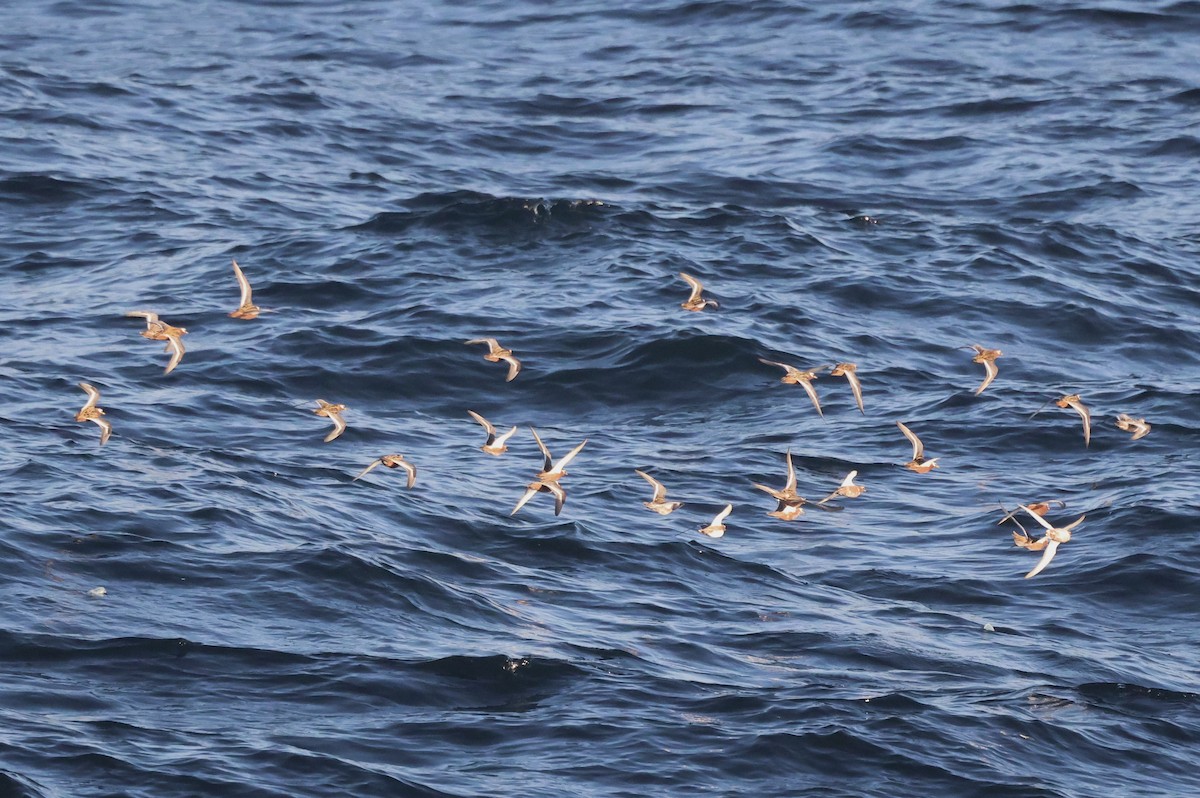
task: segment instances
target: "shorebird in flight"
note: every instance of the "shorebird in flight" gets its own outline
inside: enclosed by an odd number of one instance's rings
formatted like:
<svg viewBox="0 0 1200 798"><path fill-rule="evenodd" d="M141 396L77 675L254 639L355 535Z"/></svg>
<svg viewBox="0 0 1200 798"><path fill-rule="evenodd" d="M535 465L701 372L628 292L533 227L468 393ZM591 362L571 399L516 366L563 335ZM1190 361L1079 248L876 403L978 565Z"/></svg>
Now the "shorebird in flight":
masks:
<svg viewBox="0 0 1200 798"><path fill-rule="evenodd" d="M525 492L510 515L514 515L535 495L540 492L552 493L556 501L555 516L560 514L566 498L565 490L558 482L567 475L565 467L577 456L587 443L586 439L556 462L554 462L547 448L534 428L529 427L543 455L544 460L542 469L526 487Z"/></svg>
<svg viewBox="0 0 1200 798"><path fill-rule="evenodd" d="M902 422L896 421L897 425L913 447L913 455L911 461L905 464L906 468L918 473L928 473L931 469L938 468L937 463L938 458L926 460L924 456L924 447L919 438Z"/></svg>
<svg viewBox="0 0 1200 798"><path fill-rule="evenodd" d="M788 364L768 360L761 357L757 359L765 365L776 366L784 369L785 373L780 381L785 384L798 384L802 386L808 395L819 415L823 417L823 412L815 389L811 383L817 378L817 373L823 370L829 366L821 366L808 370L802 370Z"/></svg>
<svg viewBox="0 0 1200 798"><path fill-rule="evenodd" d="M998 367L994 361L1004 353L998 349L989 349L977 344L970 346L977 354L973 357L973 362L981 364L985 367L985 378L975 392L975 396L981 394L992 382L998 374Z"/></svg>
<svg viewBox="0 0 1200 798"><path fill-rule="evenodd" d="M1090 445L1090 413L1088 409L1082 402L1079 394L1071 394L1062 397L1055 401L1056 406L1063 408L1069 408L1074 410L1080 415L1082 419L1085 441L1085 447Z"/></svg>
<svg viewBox="0 0 1200 798"><path fill-rule="evenodd" d="M840 496L847 498L857 498L867 491L865 486L853 483L858 474L857 469L849 473L838 488L828 496L818 502L821 505L825 504L834 498Z"/></svg>
<svg viewBox="0 0 1200 798"><path fill-rule="evenodd" d="M723 536L727 528L723 522L730 514L733 508L733 504L727 504L714 518L707 526L699 528L700 533L713 538L719 538Z"/></svg>
<svg viewBox="0 0 1200 798"><path fill-rule="evenodd" d="M1133 432L1131 440L1138 440L1150 433L1151 425L1143 419L1135 419L1125 413L1117 415L1116 424L1119 429L1126 432Z"/></svg>
<svg viewBox="0 0 1200 798"><path fill-rule="evenodd" d="M635 469L635 472L649 482L653 489L652 501L642 502L645 507L661 515L667 515L682 506L684 502L676 501L666 501L666 489L664 485L653 477L643 471Z"/></svg>
<svg viewBox="0 0 1200 798"><path fill-rule="evenodd" d="M858 407L861 413L865 414L863 403L861 384L856 374L857 368L856 363L837 363L830 372L830 376L835 377L843 376L847 379L855 398Z"/></svg>
<svg viewBox="0 0 1200 798"><path fill-rule="evenodd" d="M145 319L147 324L147 329L142 331L140 335L150 340L167 341L165 351L173 353L163 374L169 374L178 366L185 352L181 339L187 332L186 328L175 327L162 321L156 313L148 311L126 312L126 317L139 317Z"/></svg>
<svg viewBox="0 0 1200 798"><path fill-rule="evenodd" d="M101 430L100 445L103 446L111 436L112 426L110 422L104 418L105 411L97 406L100 396L99 391L85 381L77 384L88 396L87 402L73 418L78 422L92 421L99 426Z"/></svg>
<svg viewBox="0 0 1200 798"><path fill-rule="evenodd" d="M527 485L526 490L510 514L514 515L539 492L549 492L555 497L555 516L560 515L566 499L565 489L555 481L546 482L539 480L535 480Z"/></svg>
<svg viewBox="0 0 1200 798"><path fill-rule="evenodd" d="M769 494L779 502L775 510L767 513L768 516L779 518L783 520L792 520L804 514L803 505L807 503L807 499L798 495L796 491L796 476L789 448L786 454L787 474L785 485L782 489L777 490L758 483L751 483L757 488Z"/></svg>
<svg viewBox="0 0 1200 798"><path fill-rule="evenodd" d="M228 314L230 317L249 320L257 318L262 309L252 303L252 290L249 282L236 260L233 259L232 266L241 291L240 307Z"/></svg>
<svg viewBox="0 0 1200 798"><path fill-rule="evenodd" d="M468 410L469 415L485 428L488 437L484 445L480 447L482 451L495 456L499 456L507 450L507 442L517 430L516 425L501 436L497 436L495 427L485 418L474 411Z"/></svg>
<svg viewBox="0 0 1200 798"><path fill-rule="evenodd" d="M1035 567L1026 574L1024 578L1028 579L1040 573L1050 562L1054 557L1059 545L1070 541L1072 536L1072 530L1082 522L1086 516L1082 515L1072 523L1060 528L1054 526L1037 513L1025 505L1021 505L1022 509L1026 510L1030 516L1046 529L1045 535L1041 539L1035 540L1027 534L1013 533L1015 545L1034 551L1043 551L1043 555Z"/></svg>
<svg viewBox="0 0 1200 798"><path fill-rule="evenodd" d="M311 412L318 415L328 417L332 422L334 426L333 430L325 436L324 442L329 442L339 437L345 430L347 426L342 414L347 408L345 404L335 404L329 403L322 399L317 400L319 407Z"/></svg>
<svg viewBox="0 0 1200 798"><path fill-rule="evenodd" d="M407 488L411 489L415 483L416 475L416 469L414 465L406 460L403 455L397 454L391 454L382 456L373 461L355 477L351 481L356 481L364 476L375 468L381 465L388 468L402 468L407 474Z"/></svg>
<svg viewBox="0 0 1200 798"><path fill-rule="evenodd" d="M531 431L543 455L544 463L541 471L535 477L538 481L549 482L556 482L566 475L565 467L577 456L587 443L586 439L556 462L554 462L547 448L534 428L530 426Z"/></svg>
<svg viewBox="0 0 1200 798"><path fill-rule="evenodd" d="M465 341L467 345L480 344L487 344L489 351L482 356L489 362L499 362L503 361L508 363L509 367L505 382L511 382L521 370L521 362L513 356L512 350L502 347L495 338L481 338Z"/></svg>
<svg viewBox="0 0 1200 798"><path fill-rule="evenodd" d="M718 304L715 300L702 298L703 284L695 278L681 271L678 276L691 286L691 292L688 298L680 305L683 309L691 311L701 311L710 306L717 308Z"/></svg>

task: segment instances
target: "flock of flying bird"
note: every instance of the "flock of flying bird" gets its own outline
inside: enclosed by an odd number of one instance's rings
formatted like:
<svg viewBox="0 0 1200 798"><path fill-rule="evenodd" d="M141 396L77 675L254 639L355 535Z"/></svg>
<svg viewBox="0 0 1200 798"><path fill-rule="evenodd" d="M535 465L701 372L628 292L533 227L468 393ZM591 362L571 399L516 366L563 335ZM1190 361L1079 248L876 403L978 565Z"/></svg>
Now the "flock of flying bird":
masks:
<svg viewBox="0 0 1200 798"><path fill-rule="evenodd" d="M1085 519L1085 515L1060 528L1044 518L1053 502L1038 502L1018 505L1046 531L1041 538L1033 538L1016 517L1016 512L1007 512L999 523L1014 521L1020 530L1012 532L1015 545L1044 554L1025 578L1036 576L1050 563L1060 544L1070 541L1073 529ZM567 475L566 466L585 448L586 439L556 461L534 428L529 428L543 456L543 463L512 511L514 515L540 492L550 493L555 499L555 516L561 513L567 494L560 480ZM759 358L759 362L784 369L781 383L801 385L819 415L824 416L813 382L828 367L830 376L846 378L861 413L865 414L862 389L855 364L846 362L804 370L785 363ZM124 315L144 319L147 327L140 334L149 340L164 341L171 356L163 374L169 374L180 364L186 351L181 339L188 330L165 323L154 311L133 311ZM787 476L782 490L753 483L779 503L766 515L790 522L802 515L808 500L797 493L796 476L790 450L786 454ZM77 422L95 422L101 429L100 446L109 440L113 427L98 404L101 395L90 383L78 383L89 399L75 416ZM506 381L513 381L521 371L521 362L493 337L467 340L468 345L486 344L489 350L483 356L488 362L505 362L508 367ZM488 434L481 451L497 457L507 451L507 442L517 431L517 426L500 435L491 422L475 411L466 411ZM228 316L249 321L268 311L253 304L251 286L235 259L231 265L241 290L241 304ZM936 458L925 458L923 442L905 423L895 422L914 449L906 468L922 475L938 467ZM668 515L683 506L683 502L666 500L666 487L647 472L635 470L653 489L652 499L642 504L659 515ZM415 486L417 467L397 453L378 457L352 479L357 481L378 466L406 471L408 488ZM1003 352L976 344L969 347L976 353L972 361L984 366L985 376L974 395L982 393L998 375L996 360ZM338 438L348 427L342 415L347 406L318 399L315 414L330 419L334 428L323 438L326 443ZM1077 393L1052 400L1058 407L1075 411L1082 419L1085 446L1090 445L1092 415ZM834 498L856 499L868 490L855 482L858 472L852 470L834 491L814 504L824 509ZM680 307L697 313L719 303L703 296L703 285L691 275L679 273L692 290ZM1138 440L1150 432L1150 424L1122 413L1116 417L1116 426ZM727 503L709 524L697 530L708 537L719 538L727 531L724 522L734 508Z"/></svg>

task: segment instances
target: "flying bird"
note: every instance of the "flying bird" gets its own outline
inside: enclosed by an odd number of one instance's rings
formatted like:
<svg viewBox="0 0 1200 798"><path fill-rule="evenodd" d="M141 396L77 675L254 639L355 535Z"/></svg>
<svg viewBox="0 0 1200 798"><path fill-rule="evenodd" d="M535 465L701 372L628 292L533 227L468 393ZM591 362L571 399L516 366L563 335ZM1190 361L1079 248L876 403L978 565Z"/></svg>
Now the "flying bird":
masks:
<svg viewBox="0 0 1200 798"><path fill-rule="evenodd" d="M1072 530L1082 522L1086 516L1082 515L1072 523L1060 528L1054 526L1043 518L1041 514L1035 513L1028 507L1021 504L1021 508L1027 511L1029 515L1047 530L1042 539L1034 540L1027 534L1021 535L1014 532L1014 543L1020 547L1035 551L1043 550L1043 555L1035 567L1026 574L1024 578L1028 579L1041 573L1054 557L1060 544L1070 542L1072 535Z"/></svg>
<svg viewBox="0 0 1200 798"><path fill-rule="evenodd" d="M87 402L73 418L78 422L92 421L99 426L101 430L100 445L103 446L111 436L112 426L110 422L104 418L105 411L97 406L100 396L99 391L88 383L82 382L77 384L88 396Z"/></svg>
<svg viewBox="0 0 1200 798"><path fill-rule="evenodd" d="M128 317L140 317L146 320L147 328L139 334L149 340L168 341L164 351L173 353L163 374L169 374L178 366L185 352L181 339L187 332L186 328L176 327L162 321L156 313L148 311L134 311L124 314Z"/></svg>
<svg viewBox="0 0 1200 798"><path fill-rule="evenodd" d="M1080 415L1082 420L1085 440L1085 447L1090 445L1090 431L1091 427L1089 410L1082 402L1079 394L1073 394L1064 396L1055 401L1056 406L1063 408L1069 408L1074 410Z"/></svg>
<svg viewBox="0 0 1200 798"><path fill-rule="evenodd" d="M1143 419L1135 419L1125 413L1117 415L1116 424L1119 429L1126 432L1133 432L1131 440L1138 440L1150 433L1151 425Z"/></svg>
<svg viewBox="0 0 1200 798"><path fill-rule="evenodd" d="M679 275L691 288L691 292L688 298L680 305L683 309L691 311L701 311L710 306L717 309L718 303L714 300L702 298L703 284L695 278L681 271Z"/></svg>
<svg viewBox="0 0 1200 798"><path fill-rule="evenodd" d="M758 483L752 483L754 487L767 493L778 501L778 505L775 510L768 512L767 515L785 520L793 520L804 513L803 506L808 500L796 494L796 476L789 448L786 454L787 474L785 485L782 489L777 490Z"/></svg>
<svg viewBox="0 0 1200 798"><path fill-rule="evenodd" d="M351 481L356 481L364 476L375 468L381 465L388 468L402 468L407 474L407 488L411 489L414 486L416 477L416 467L405 459L403 455L397 454L391 454L382 456L373 461L355 477Z"/></svg>
<svg viewBox="0 0 1200 798"><path fill-rule="evenodd" d="M848 474L837 489L828 496L818 502L818 504L823 505L838 496L849 498L857 498L866 492L866 487L855 483L854 480L858 474L857 469Z"/></svg>
<svg viewBox="0 0 1200 798"><path fill-rule="evenodd" d="M566 475L565 467L577 456L587 443L586 439L556 462L554 462L547 448L534 428L530 426L531 431L543 455L543 469L536 475L536 479L543 482L556 482Z"/></svg>
<svg viewBox="0 0 1200 798"><path fill-rule="evenodd" d="M798 384L802 386L808 395L819 415L823 417L823 412L815 389L811 383L817 378L817 373L829 367L824 365L808 370L802 370L790 365L761 358L757 359L765 365L776 366L784 369L785 373L780 382L787 384Z"/></svg>
<svg viewBox="0 0 1200 798"><path fill-rule="evenodd" d="M982 364L985 369L985 378L975 392L975 396L981 394L992 382L998 374L998 367L994 361L1004 353L998 349L989 349L977 344L970 346L976 353L972 360L976 363Z"/></svg>
<svg viewBox="0 0 1200 798"><path fill-rule="evenodd" d="M507 450L507 442L517 430L516 425L501 436L497 436L495 427L485 418L474 411L467 410L469 415L485 428L488 437L484 445L480 447L482 451L495 456L499 456Z"/></svg>
<svg viewBox="0 0 1200 798"><path fill-rule="evenodd" d="M490 350L482 356L489 362L499 362L503 361L508 363L509 367L505 382L511 382L521 370L521 362L513 356L512 350L502 347L495 338L481 338L465 341L467 345L480 344L486 344Z"/></svg>
<svg viewBox="0 0 1200 798"><path fill-rule="evenodd" d="M262 309L252 303L252 290L249 282L236 260L232 260L232 266L241 291L240 307L228 314L230 317L249 320L257 318Z"/></svg>
<svg viewBox="0 0 1200 798"><path fill-rule="evenodd" d="M855 398L857 405L861 412L865 415L865 411L863 407L862 390L861 385L856 373L857 369L857 365L853 363L837 363L830 372L830 376L835 377L843 376L847 379Z"/></svg>
<svg viewBox="0 0 1200 798"><path fill-rule="evenodd" d="M347 426L342 414L347 408L345 404L335 404L329 403L322 399L317 400L319 407L311 411L318 415L328 417L332 422L334 426L333 430L324 438L324 442L329 442L339 437L345 430Z"/></svg>
<svg viewBox="0 0 1200 798"><path fill-rule="evenodd" d="M707 526L702 527L698 530L700 533L713 538L719 538L723 536L726 530L724 523L724 519L732 512L733 504L727 504L714 518Z"/></svg>
<svg viewBox="0 0 1200 798"><path fill-rule="evenodd" d="M528 484L525 492L509 515L514 515L539 492L549 492L555 497L555 516L560 515L566 499L565 489L555 481L546 482L536 480Z"/></svg>
<svg viewBox="0 0 1200 798"><path fill-rule="evenodd" d="M653 477L643 471L635 469L635 472L649 482L653 489L652 501L642 502L645 507L661 515L667 515L682 506L684 502L676 501L666 501L666 489L664 485Z"/></svg>
<svg viewBox="0 0 1200 798"><path fill-rule="evenodd" d="M928 460L924 459L924 447L919 438L902 422L896 421L897 425L913 447L913 453L912 460L904 465L905 467L918 473L928 473L931 469L938 468L937 463L938 458Z"/></svg>

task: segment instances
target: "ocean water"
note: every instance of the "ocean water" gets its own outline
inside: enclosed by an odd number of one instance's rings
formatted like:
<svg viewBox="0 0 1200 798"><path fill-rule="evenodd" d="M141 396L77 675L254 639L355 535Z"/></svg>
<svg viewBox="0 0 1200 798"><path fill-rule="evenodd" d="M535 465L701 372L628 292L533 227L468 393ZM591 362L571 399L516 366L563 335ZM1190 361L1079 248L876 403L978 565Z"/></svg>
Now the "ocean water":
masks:
<svg viewBox="0 0 1200 798"><path fill-rule="evenodd" d="M1180 796L1200 793L1200 434L1200 191L1200 3L1057 0L1042 3L653 0L639 3L11 0L0 33L0 425L0 795L51 796ZM1056 524L1087 516L1042 575L1023 579L1040 555L1016 548L1000 507L1053 498ZM789 523L765 516L775 502L751 483L780 487L790 449L801 494L816 503L854 469L868 492ZM570 467L562 515L545 494L509 515L541 461L531 424L556 457L588 440ZM762 357L803 367L857 362L866 406L860 415L843 378L817 377L824 417ZM161 344L140 338L142 309L188 330L183 363L167 376ZM75 423L83 380L98 387L114 436L101 448L96 425ZM229 260L242 264L266 313L251 321L228 318L239 299ZM466 340L490 335L514 350L525 366L514 381ZM666 517L645 510L650 488L633 470L652 472L685 507ZM479 451L485 436L468 409L517 432L499 459ZM374 457L403 452L419 469L414 489L386 467L352 480ZM912 426L941 468L915 475L897 420ZM315 399L346 403L347 432L328 444ZM970 344L1002 348L997 380L983 392ZM720 307L689 314L681 271L697 276ZM1076 414L1046 401L1078 392L1093 414L1089 447ZM1139 442L1113 425L1123 411L1154 425ZM727 502L734 506L719 540L696 533Z"/></svg>

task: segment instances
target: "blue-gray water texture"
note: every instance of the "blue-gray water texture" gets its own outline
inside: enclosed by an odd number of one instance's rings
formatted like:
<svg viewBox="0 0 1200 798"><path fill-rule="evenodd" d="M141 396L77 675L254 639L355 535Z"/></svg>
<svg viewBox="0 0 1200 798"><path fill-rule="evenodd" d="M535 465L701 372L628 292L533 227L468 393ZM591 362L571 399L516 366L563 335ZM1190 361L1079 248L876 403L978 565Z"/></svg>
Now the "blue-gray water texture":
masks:
<svg viewBox="0 0 1200 798"><path fill-rule="evenodd" d="M0 33L0 796L228 796L1136 796L1200 794L1200 232L1200 3L1100 0L910 2L763 0L388 2L9 0ZM1041 555L1017 548L1000 508L1044 499L1056 525L1087 516L1041 575L1023 579ZM562 515L546 493L509 515L541 463L531 424L556 457L588 440L569 469ZM843 378L818 373L821 418L804 392L758 358L810 367L854 361L865 392L861 415ZM776 503L752 483L782 487L790 449L808 512L791 523L766 516ZM142 339L140 309L187 329L183 364L166 376L162 342ZM464 340L495 336L525 363L516 380ZM115 431L102 448L96 424L74 422L91 382ZM654 474L685 507L663 517L642 507L652 491L634 468ZM246 270L264 314L239 321L232 257ZM517 432L500 458L480 452L485 433L468 409ZM940 468L913 474L897 420L909 424ZM418 468L415 488L387 467L351 481L374 457L402 453ZM316 399L346 404L347 433L328 444ZM984 392L971 344L1002 349L998 378ZM719 306L690 314L680 271L697 276ZM1078 414L1045 402L1075 392L1092 411L1090 447ZM866 494L815 508L854 469ZM723 538L696 533L727 502L734 506ZM1119 412L1153 424L1138 442L1114 425Z"/></svg>

